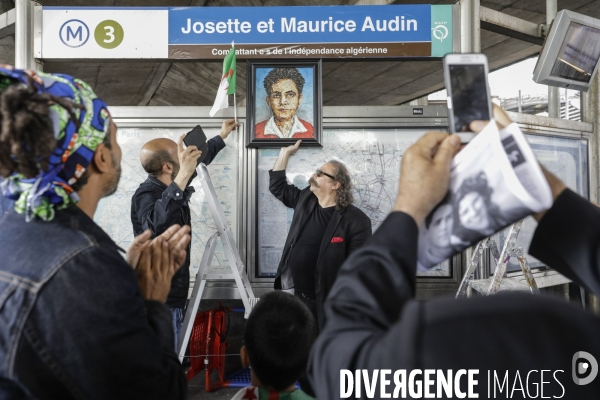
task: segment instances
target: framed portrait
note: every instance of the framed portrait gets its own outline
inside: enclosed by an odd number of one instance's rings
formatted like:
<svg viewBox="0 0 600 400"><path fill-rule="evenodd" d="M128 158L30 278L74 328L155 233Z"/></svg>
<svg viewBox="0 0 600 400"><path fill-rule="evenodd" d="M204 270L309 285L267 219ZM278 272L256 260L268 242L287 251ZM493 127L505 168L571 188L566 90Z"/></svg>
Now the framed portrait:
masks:
<svg viewBox="0 0 600 400"><path fill-rule="evenodd" d="M294 144L298 139L302 139L302 146L314 146L321 147L322 139L322 109L321 60L309 61L257 61L247 60L247 147L280 147Z"/></svg>

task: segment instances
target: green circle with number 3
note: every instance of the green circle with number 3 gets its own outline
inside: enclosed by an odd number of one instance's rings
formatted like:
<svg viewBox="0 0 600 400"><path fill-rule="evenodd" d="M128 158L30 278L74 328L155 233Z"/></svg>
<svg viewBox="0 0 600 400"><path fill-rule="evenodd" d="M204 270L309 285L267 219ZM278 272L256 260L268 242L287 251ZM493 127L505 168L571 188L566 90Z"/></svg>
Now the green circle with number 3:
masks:
<svg viewBox="0 0 600 400"><path fill-rule="evenodd" d="M117 22L113 20L105 20L98 24L95 30L94 35L96 42L102 47L107 49L111 49L115 48L121 44L123 40L124 36L124 32L122 26Z"/></svg>

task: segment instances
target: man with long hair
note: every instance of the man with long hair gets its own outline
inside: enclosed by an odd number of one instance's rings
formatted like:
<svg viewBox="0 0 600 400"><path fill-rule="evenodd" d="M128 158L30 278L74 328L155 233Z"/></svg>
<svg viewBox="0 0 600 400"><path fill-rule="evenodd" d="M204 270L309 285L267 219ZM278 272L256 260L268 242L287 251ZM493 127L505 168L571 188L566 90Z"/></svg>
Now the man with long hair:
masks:
<svg viewBox="0 0 600 400"><path fill-rule="evenodd" d="M351 178L344 164L336 160L331 160L316 170L309 180L309 186L302 190L287 183L285 170L289 157L297 151L301 142L300 140L294 145L282 148L274 167L270 172L270 192L287 206L294 209L294 215L277 272L275 282L275 289L294 289L294 294L308 306L320 326L324 323L323 303L337 275L338 270L349 254L365 243L372 235L371 222L368 216L352 204L353 199Z"/></svg>

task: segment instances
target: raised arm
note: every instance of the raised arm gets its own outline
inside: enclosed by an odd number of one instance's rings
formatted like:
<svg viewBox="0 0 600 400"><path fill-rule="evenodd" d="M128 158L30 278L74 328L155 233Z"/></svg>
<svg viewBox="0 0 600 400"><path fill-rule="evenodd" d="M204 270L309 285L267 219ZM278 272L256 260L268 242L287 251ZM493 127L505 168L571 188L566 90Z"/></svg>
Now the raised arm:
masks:
<svg viewBox="0 0 600 400"><path fill-rule="evenodd" d="M280 153L277 159L273 168L273 171L278 171L285 170L290 156L296 153L301 143L301 140L298 140L295 144L287 147L283 147L280 149Z"/></svg>
<svg viewBox="0 0 600 400"><path fill-rule="evenodd" d="M221 129L220 134L208 140L207 145L207 153L203 161L205 165L209 165L214 159L217 155L226 145L224 141L229 135L239 124L233 119L223 121Z"/></svg>
<svg viewBox="0 0 600 400"><path fill-rule="evenodd" d="M597 296L600 296L600 208L565 187L563 182L546 170L542 168L550 186L554 200L553 206L548 211L533 215L539 222L529 249L529 253Z"/></svg>
<svg viewBox="0 0 600 400"><path fill-rule="evenodd" d="M542 166L542 170L549 184L554 201L553 205L549 210L534 214L534 218L539 222L529 249L529 253L551 267L596 295L600 295L600 210L597 206L582 198L567 188L565 184ZM495 104L493 110L495 119L500 129L512 122L504 111ZM488 122L482 121L475 121L471 125L472 131L477 132Z"/></svg>
<svg viewBox="0 0 600 400"><path fill-rule="evenodd" d="M287 183L285 172L289 158L291 155L295 154L299 147L301 140L298 140L294 145L286 147L282 147L279 155L272 170L270 172L270 177L269 190L275 197L284 203L287 207L294 208L299 201L301 190L295 186Z"/></svg>

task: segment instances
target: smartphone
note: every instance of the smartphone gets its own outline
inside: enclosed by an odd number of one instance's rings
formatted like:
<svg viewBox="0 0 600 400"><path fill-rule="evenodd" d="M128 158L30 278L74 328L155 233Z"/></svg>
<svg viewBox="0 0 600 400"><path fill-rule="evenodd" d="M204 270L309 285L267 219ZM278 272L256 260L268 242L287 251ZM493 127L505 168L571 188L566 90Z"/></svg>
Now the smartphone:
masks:
<svg viewBox="0 0 600 400"><path fill-rule="evenodd" d="M463 143L469 142L475 135L468 125L475 120L491 120L492 112L488 80L488 68L487 57L483 54L448 54L443 59L443 65L445 85L448 95L447 101L450 132L458 135Z"/></svg>
<svg viewBox="0 0 600 400"><path fill-rule="evenodd" d="M200 157L199 157L197 161L197 166L206 158L208 148L207 143L207 138L200 125L197 125L193 130L187 133L183 140L187 147L192 145L196 146L202 153Z"/></svg>

